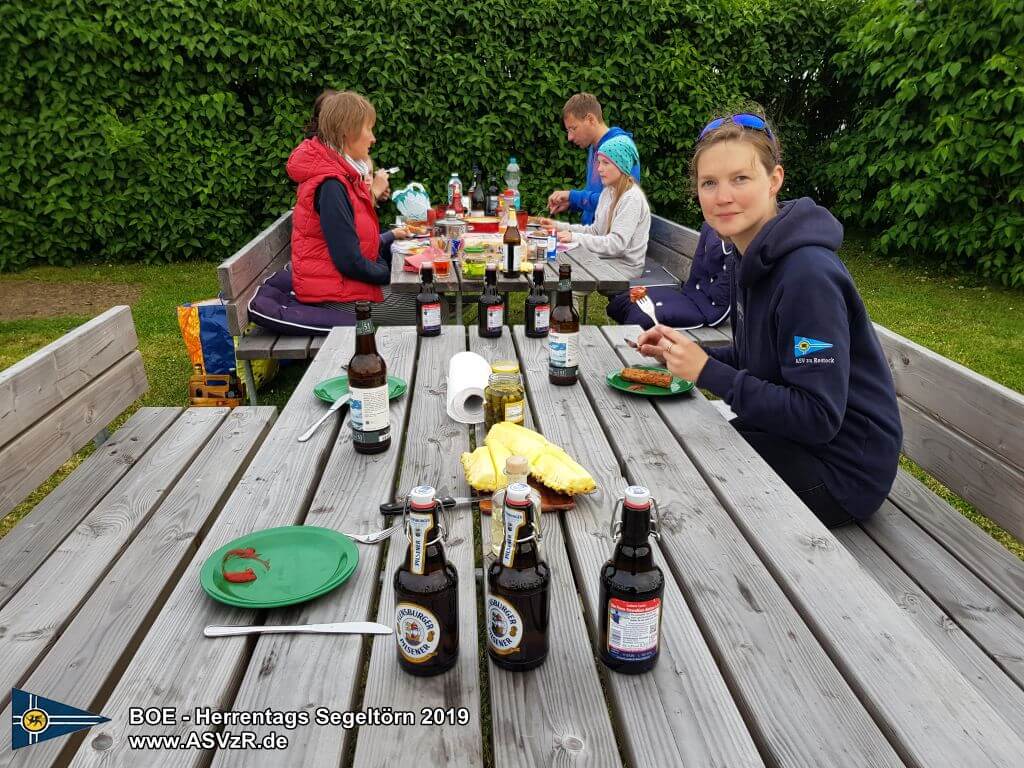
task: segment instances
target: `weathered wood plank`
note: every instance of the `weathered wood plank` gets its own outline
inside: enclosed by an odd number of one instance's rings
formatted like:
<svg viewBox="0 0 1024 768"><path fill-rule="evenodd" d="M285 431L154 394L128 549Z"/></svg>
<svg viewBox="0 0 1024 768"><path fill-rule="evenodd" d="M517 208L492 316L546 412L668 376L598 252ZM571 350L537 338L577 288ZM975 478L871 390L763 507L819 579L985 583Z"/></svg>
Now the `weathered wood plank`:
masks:
<svg viewBox="0 0 1024 768"><path fill-rule="evenodd" d="M394 638L330 638L306 635L268 635L259 637L232 708L238 711L278 710L309 711L321 705L336 711L358 710L359 673L365 642L394 653ZM381 529L383 521L376 504L390 497L401 458L401 429L413 404L411 393L391 403L392 449L373 457L356 453L352 448L346 415L303 523L348 532L368 532ZM385 545L359 545L360 564L354 574L344 586L318 600L272 612L267 623L298 624L375 619L371 614ZM354 735L334 727L311 726L295 732L286 750L260 754L260 766L311 766L339 765ZM389 327L378 330L378 348L388 364L389 373L412 382L417 339L414 329ZM252 765L252 754L245 751L221 750L214 755L214 768ZM253 727L259 738L281 728ZM397 710L406 706L390 701Z"/></svg>
<svg viewBox="0 0 1024 768"><path fill-rule="evenodd" d="M573 269L574 277L579 270L585 271L595 282L593 290L611 294L622 292L629 288L630 281L619 269L616 261L602 258L587 249L581 244L566 254L574 265Z"/></svg>
<svg viewBox="0 0 1024 768"><path fill-rule="evenodd" d="M674 250L692 258L695 253L699 238L699 231L689 228L657 215L652 215L651 222L650 239L663 244Z"/></svg>
<svg viewBox="0 0 1024 768"><path fill-rule="evenodd" d="M517 674L500 669L488 661L492 724L501 724L493 728L494 760L497 767L575 764L587 754L586 765L621 765L614 735L587 632L558 515L546 514L542 519L544 557L551 569L551 621L549 629L549 660L531 673ZM470 349L490 360L517 358L510 328L508 333L497 339L481 339L470 332ZM491 553L490 516L483 516L481 530L484 574L494 558ZM485 434L482 424L477 431L477 445L482 445ZM527 426L535 428L532 411L527 405ZM522 707L524 702L536 703L537 710ZM666 740L659 733L656 744Z"/></svg>
<svg viewBox="0 0 1024 768"><path fill-rule="evenodd" d="M108 440L33 508L31 512L0 540L0 606L4 605L14 593L120 479L137 463L157 439L180 414L181 408L156 408L147 407L139 410Z"/></svg>
<svg viewBox="0 0 1024 768"><path fill-rule="evenodd" d="M314 385L330 376L351 357L354 346L354 328L336 328L315 358L180 579L102 709L112 721L91 729L89 736L72 760L72 765L134 766L186 768L206 763L208 756L200 751L131 751L126 735L141 732L128 725L128 708L135 706L172 706L188 714L196 706L229 709L246 668L253 643L244 637L208 639L202 636L203 628L208 624L236 625L257 623L262 617L255 611L234 608L210 600L200 587L198 574L204 561L225 542L261 529L298 523L306 512L328 454L340 433L337 421L323 427L303 444L296 439L323 411L324 405L312 393ZM146 733L181 736L194 728L189 722L171 726L146 728Z"/></svg>
<svg viewBox="0 0 1024 768"><path fill-rule="evenodd" d="M977 763L980 754L993 766L1016 766L1024 743L1010 731L1001 717L916 628L870 576L818 521L730 425L717 417L712 406L699 395L690 403L658 403L656 407L720 500L901 756L910 764L942 766ZM623 356L635 354L623 344L617 351Z"/></svg>
<svg viewBox="0 0 1024 768"><path fill-rule="evenodd" d="M257 326L249 333L239 338L236 345L236 358L241 359L271 359L271 351L279 336L261 327Z"/></svg>
<svg viewBox="0 0 1024 768"><path fill-rule="evenodd" d="M225 300L235 299L261 275L285 246L290 243L292 225L292 211L288 210L234 254L219 265L217 272L221 292Z"/></svg>
<svg viewBox="0 0 1024 768"><path fill-rule="evenodd" d="M899 394L923 411L930 413L989 449L1007 463L1019 469L1024 467L1024 396L883 327L875 323L875 330L882 345Z"/></svg>
<svg viewBox="0 0 1024 768"><path fill-rule="evenodd" d="M963 630L957 623L934 602L866 532L856 525L848 525L835 530L836 537L858 561L879 583L936 647L950 659L965 678L969 680L996 710L1004 714L1007 724L1019 735L1024 736L1024 720L1018 714L1024 712L1024 693Z"/></svg>
<svg viewBox="0 0 1024 768"><path fill-rule="evenodd" d="M1024 470L1015 469L979 447L960 433L935 420L901 397L898 401L903 427L903 453L952 490L975 506L982 513L1019 539L1024 540Z"/></svg>
<svg viewBox="0 0 1024 768"><path fill-rule="evenodd" d="M694 337L699 343L711 346L722 346L732 344L732 338L715 327L698 327L700 328L689 329L685 332Z"/></svg>
<svg viewBox="0 0 1024 768"><path fill-rule="evenodd" d="M50 411L87 385L91 381L138 347L138 343L129 306L116 306L64 335L31 355L0 372L0 447L37 422ZM130 404L129 400L121 405L121 411Z"/></svg>
<svg viewBox="0 0 1024 768"><path fill-rule="evenodd" d="M447 557L459 573L459 658L454 668L441 676L417 677L405 673L399 668L394 638L372 645L362 708L396 706L419 713L423 707L467 707L472 715L470 725L440 728L428 725L404 726L398 739L390 729L368 728L359 731L353 765L358 767L398 765L413 755L425 765L482 765L482 748L479 659L477 651L477 596L474 575L474 536L472 515L465 509L448 516L449 533L445 546ZM443 326L440 338L421 339L411 413L397 487L402 494L418 484L446 486L460 496L468 493L459 455L469 448L468 430L462 425L453 423L445 412L446 380L449 358L466 347L465 332L461 326ZM395 618L394 573L406 554L400 536L389 545L376 620L393 626Z"/></svg>
<svg viewBox="0 0 1024 768"><path fill-rule="evenodd" d="M997 595L915 523L887 501L878 512L862 525L867 534L919 584L938 605L1020 685L1024 686L1024 617Z"/></svg>
<svg viewBox="0 0 1024 768"><path fill-rule="evenodd" d="M391 287L393 291L400 293L419 293L420 276L418 272L411 272L404 270L405 255L397 252L393 252L391 266ZM455 269L450 268L447 276L434 275L435 285L439 292L455 292L459 290L459 278Z"/></svg>
<svg viewBox="0 0 1024 768"><path fill-rule="evenodd" d="M51 411L30 428L0 448L0 515L5 515L55 471L147 389L147 382L141 355L135 350Z"/></svg>
<svg viewBox="0 0 1024 768"><path fill-rule="evenodd" d="M697 471L648 400L618 393L606 386L605 373L623 365L598 327L582 330L582 385L616 453L609 459L626 468L629 479L647 486L659 503L664 535L658 549L670 569L665 576L680 586L687 602L667 605L662 632L669 654L654 671L667 710L687 714L670 720L684 760L677 764L727 765L750 764L760 761L747 727L769 765L816 766L902 765L895 753ZM593 549L599 537L606 535L609 505L605 504L601 514L571 538L577 550ZM583 447L598 441L579 434L576 425L559 418L554 428ZM596 614L596 578L578 579L584 592L590 586L588 603Z"/></svg>
<svg viewBox="0 0 1024 768"><path fill-rule="evenodd" d="M239 408L233 409L166 498L110 570L23 685L30 691L44 690L57 700L77 702L84 707L93 707L114 682L119 667L129 658L190 558L197 538L220 506L272 423L277 408ZM53 740L38 744L32 751L32 765L37 768L53 765L71 747L71 740ZM0 767L18 764L10 747L10 733L5 729L0 740ZM89 649L88 664L82 664L83 649ZM11 712L9 704L3 718L8 721Z"/></svg>
<svg viewBox="0 0 1024 768"><path fill-rule="evenodd" d="M647 256L663 266L683 283L687 280L692 267L692 258L679 251L673 250L661 242L651 239L648 244Z"/></svg>
<svg viewBox="0 0 1024 768"><path fill-rule="evenodd" d="M297 359L304 360L309 357L309 348L311 337L307 336L294 336L280 335L274 345L270 356L275 359Z"/></svg>
<svg viewBox="0 0 1024 768"><path fill-rule="evenodd" d="M225 306L229 332L234 336L241 336L248 325L248 304L254 294L267 278L290 263L290 242L287 242L282 249L271 261L266 267L247 287L243 287L235 297L227 301Z"/></svg>
<svg viewBox="0 0 1024 768"><path fill-rule="evenodd" d="M897 474L889 499L923 528L1020 613L1024 616L1024 562L998 543L984 531L934 494L916 479L901 469Z"/></svg>
<svg viewBox="0 0 1024 768"><path fill-rule="evenodd" d="M314 358L322 346L326 338L326 335L317 335L310 338L309 357Z"/></svg>
<svg viewBox="0 0 1024 768"><path fill-rule="evenodd" d="M0 695L19 683L61 632L87 596L162 501L229 412L227 408L196 408L185 412L122 480L82 521L0 610L0 623L5 635L14 639L5 650L3 667L0 671Z"/></svg>

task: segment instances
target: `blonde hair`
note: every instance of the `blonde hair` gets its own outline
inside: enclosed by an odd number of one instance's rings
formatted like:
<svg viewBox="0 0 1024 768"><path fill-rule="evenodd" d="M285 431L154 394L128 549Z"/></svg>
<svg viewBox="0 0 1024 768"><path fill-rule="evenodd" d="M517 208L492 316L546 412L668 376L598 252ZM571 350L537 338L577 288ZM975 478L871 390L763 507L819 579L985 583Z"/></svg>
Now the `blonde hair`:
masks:
<svg viewBox="0 0 1024 768"><path fill-rule="evenodd" d="M616 208L624 194L635 185L639 190L639 186L630 174L624 172L617 181L610 186L614 193L613 201L610 207L609 216L604 234L608 234L610 232Z"/></svg>
<svg viewBox="0 0 1024 768"><path fill-rule="evenodd" d="M339 151L345 151L346 142L356 138L364 127L376 121L376 111L370 101L361 95L352 91L342 91L326 96L321 105L317 129L317 136L328 145Z"/></svg>
<svg viewBox="0 0 1024 768"><path fill-rule="evenodd" d="M563 121L570 115L578 119L582 120L589 114L593 114L598 122L603 122L603 113L601 105L597 98L593 94L582 92L574 95L568 99L563 108L562 115Z"/></svg>
<svg viewBox="0 0 1024 768"><path fill-rule="evenodd" d="M697 142L690 164L689 173L692 194L696 195L698 190L697 177L698 158L710 147L728 141L735 141L751 145L757 157L770 176L776 166L782 164L781 144L775 128L762 113L757 115L765 121L772 133L772 137L762 131L744 127L733 122L728 115L719 115L714 118L725 117L724 122Z"/></svg>

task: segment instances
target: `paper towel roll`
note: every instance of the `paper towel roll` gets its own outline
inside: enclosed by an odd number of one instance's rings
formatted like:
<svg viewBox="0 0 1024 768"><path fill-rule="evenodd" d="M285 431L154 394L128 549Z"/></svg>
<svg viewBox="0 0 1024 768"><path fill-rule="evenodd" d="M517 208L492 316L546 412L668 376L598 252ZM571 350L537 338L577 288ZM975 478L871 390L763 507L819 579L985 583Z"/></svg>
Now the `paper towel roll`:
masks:
<svg viewBox="0 0 1024 768"><path fill-rule="evenodd" d="M447 383L447 411L450 417L458 422L468 424L480 423L484 421L484 389L487 385L491 369L486 359L475 353L464 351L456 354L450 359Z"/></svg>

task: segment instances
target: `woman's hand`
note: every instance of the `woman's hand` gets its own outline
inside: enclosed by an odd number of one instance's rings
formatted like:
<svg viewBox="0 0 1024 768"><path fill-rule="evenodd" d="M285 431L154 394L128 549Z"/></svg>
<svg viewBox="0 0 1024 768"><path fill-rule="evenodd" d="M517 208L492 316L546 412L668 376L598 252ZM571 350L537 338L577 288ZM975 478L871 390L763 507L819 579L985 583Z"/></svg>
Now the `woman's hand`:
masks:
<svg viewBox="0 0 1024 768"><path fill-rule="evenodd" d="M389 175L385 170L382 169L375 172L371 184L371 192L374 198L378 203L386 200L390 196Z"/></svg>
<svg viewBox="0 0 1024 768"><path fill-rule="evenodd" d="M658 324L640 334L637 340L638 351L645 356L657 358L674 375L691 382L696 382L708 359L707 353L697 344L679 332L665 325Z"/></svg>
<svg viewBox="0 0 1024 768"><path fill-rule="evenodd" d="M556 235L557 241L563 243L569 243L573 241L573 232L567 230L557 231Z"/></svg>

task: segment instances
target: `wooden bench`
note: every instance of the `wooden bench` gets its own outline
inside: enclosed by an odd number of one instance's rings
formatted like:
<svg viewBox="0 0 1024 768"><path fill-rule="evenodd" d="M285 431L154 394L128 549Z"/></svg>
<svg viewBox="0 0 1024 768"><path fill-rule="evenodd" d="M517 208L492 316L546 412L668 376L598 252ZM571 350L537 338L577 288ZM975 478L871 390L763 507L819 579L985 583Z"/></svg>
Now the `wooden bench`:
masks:
<svg viewBox="0 0 1024 768"><path fill-rule="evenodd" d="M4 638L4 662L0 667L0 706L10 723L10 689L16 685L88 707L133 648L177 574L274 419L275 408L140 408L108 439L105 429L149 387L129 307L114 307L0 373L0 518L10 511L98 434L97 448L0 540L0 637ZM54 757L64 745L57 740L50 743ZM44 763L45 744L32 754ZM88 649L89 663L83 663L83 649Z"/></svg>
<svg viewBox="0 0 1024 768"><path fill-rule="evenodd" d="M886 503L866 524L838 529L836 535L866 568L998 709L1020 722L1024 698L1024 563L902 468ZM1018 540L1024 540L1024 396L907 339L882 326L874 324L894 378L904 430L903 454ZM654 215L648 256L686 279L699 232Z"/></svg>
<svg viewBox="0 0 1024 768"><path fill-rule="evenodd" d="M292 219L292 211L288 210L218 267L218 279L221 297L226 304L228 327L231 334L238 338L235 355L242 365L242 372L251 406L258 403L255 384L250 361L256 359L272 359L307 360L316 356L324 337L320 335L299 336L274 334L258 327L246 333L249 322L248 303L262 282L289 263Z"/></svg>

